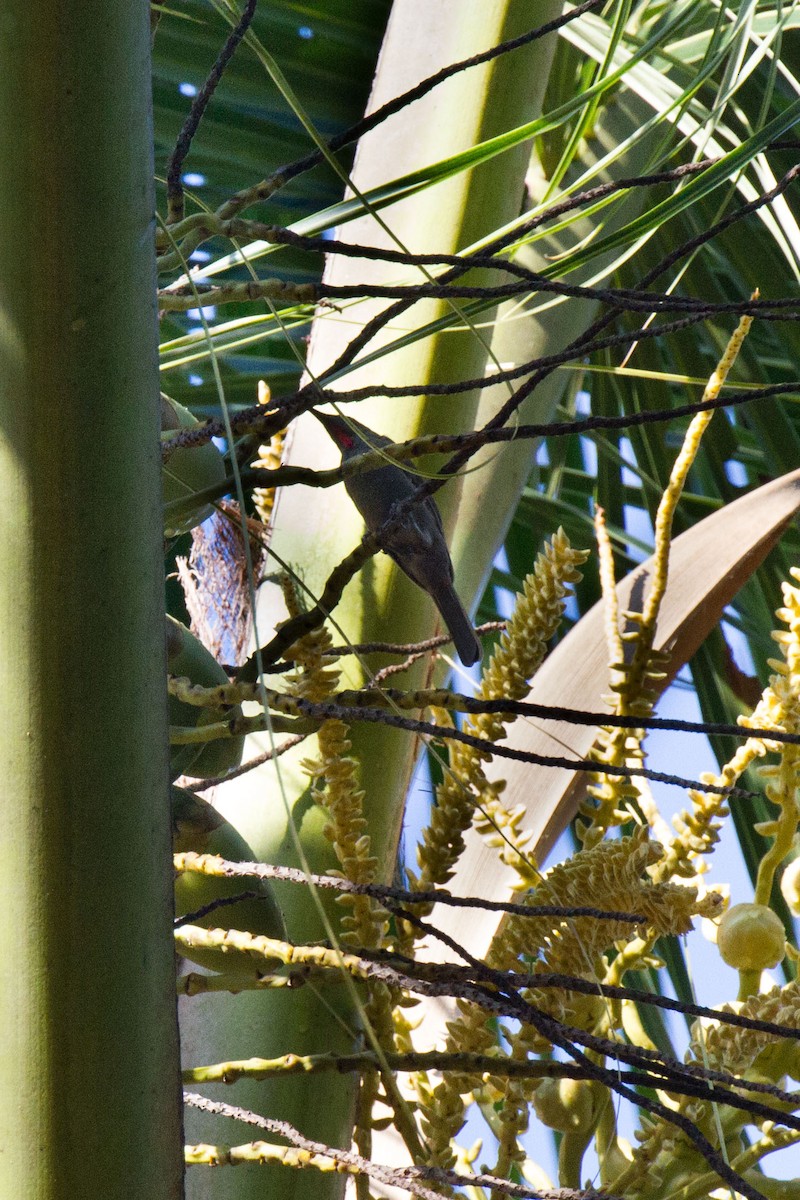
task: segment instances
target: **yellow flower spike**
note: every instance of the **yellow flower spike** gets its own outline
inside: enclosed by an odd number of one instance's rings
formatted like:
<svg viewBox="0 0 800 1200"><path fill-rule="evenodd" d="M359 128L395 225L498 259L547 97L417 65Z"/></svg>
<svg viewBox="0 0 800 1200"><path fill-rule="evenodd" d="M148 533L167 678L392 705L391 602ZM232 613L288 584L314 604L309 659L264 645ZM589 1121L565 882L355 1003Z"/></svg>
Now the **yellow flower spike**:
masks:
<svg viewBox="0 0 800 1200"><path fill-rule="evenodd" d="M255 465L273 470L280 466L285 442L285 429L273 435L269 445L260 445ZM272 518L276 493L274 488L260 488L253 488L253 499L258 515L264 525L269 526ZM271 402L271 392L269 386L265 381L259 379L257 396L258 404L266 406Z"/></svg>
<svg viewBox="0 0 800 1200"><path fill-rule="evenodd" d="M784 660L768 660L774 672L760 702L750 717L739 717L739 723L745 727L772 728L786 732L800 733L800 591L785 582L782 588L784 604L775 613L788 626L788 630L774 631L772 636L783 652ZM779 810L777 817L763 824L767 835L773 837L773 843L760 861L755 892L755 902L764 905L768 904L777 870L792 849L798 825L797 795L800 784L800 747L763 739L762 753L768 751L777 755L778 761L759 768L762 774L768 780L767 797ZM792 568L792 577L798 578L797 568Z"/></svg>
<svg viewBox="0 0 800 1200"><path fill-rule="evenodd" d="M724 1070L740 1077L748 1075L777 1083L789 1072L797 1071L797 1042L780 1039L769 1033L727 1025L702 1019L694 1023L687 1059L714 1070ZM800 983L794 981L782 987L775 987L766 993L750 995L745 1001L722 1006L721 1012L732 1012L754 1020L796 1028L800 1025ZM706 1102L683 1100L680 1108L699 1126L708 1126L711 1120L711 1105ZM748 1123L747 1114L723 1108L720 1114L730 1128L741 1128Z"/></svg>
<svg viewBox="0 0 800 1200"><path fill-rule="evenodd" d="M412 879L414 890L425 890L447 883L464 846L463 835L474 819L477 829L498 846L502 860L519 872L523 886L531 886L540 876L523 851L529 837L518 830L519 817L500 800L501 785L487 781L481 763L490 753L457 743L451 750L449 773L437 790L436 805L417 852L420 874ZM579 568L589 554L572 548L563 530L559 529L537 558L534 571L526 578L512 617L486 669L478 695L480 699L506 698L519 700L528 694L530 678L542 662L549 641L562 622L566 598L581 577ZM499 714L478 714L465 722L464 730L491 743L503 736L509 719ZM501 842L495 842L500 830Z"/></svg>
<svg viewBox="0 0 800 1200"><path fill-rule="evenodd" d="M595 508L594 524L598 548L599 564L599 576L605 604L604 611L604 627L610 662L620 664L617 670L624 671L624 657L620 629L612 546L607 529L604 510L599 506Z"/></svg>
<svg viewBox="0 0 800 1200"><path fill-rule="evenodd" d="M330 820L323 833L332 844L344 878L361 885L375 882L378 861L371 853L371 844L363 811L364 794L359 785L357 761L351 754L348 726L338 718L322 722L317 734L318 758L303 765L313 782L324 780L324 786L317 794L316 799L327 810ZM297 668L287 679L289 694L320 703L335 694L340 675L338 669L325 666L324 654L333 645L329 630L323 626L299 640L286 654L297 663ZM341 919L342 941L370 948L382 946L388 929L388 919L369 896L341 894L337 902L349 910ZM379 1043L394 1049L393 1001L390 989L381 981L369 981L365 1016ZM378 1072L367 1071L362 1076L354 1140L359 1152L370 1157L372 1132L371 1115L378 1093ZM298 598L288 578L283 585L290 617L299 609Z"/></svg>
<svg viewBox="0 0 800 1200"><path fill-rule="evenodd" d="M515 1167L525 1160L526 1153L519 1143L519 1137L528 1129L528 1111L527 1088L519 1081L508 1081L498 1114L500 1123L496 1161L490 1173L502 1178L507 1178Z"/></svg>
<svg viewBox="0 0 800 1200"><path fill-rule="evenodd" d="M800 771L798 747L751 736L717 776L703 775L704 783L733 785L747 767L768 752L777 756L777 761L759 768L767 780L767 797L780 809L775 819L761 823L764 832L775 839L759 866L755 903L737 907L724 917L717 935L722 955L740 971L740 995L748 998L731 1008L749 1017L794 1027L800 1026L800 986L796 982L759 995L762 969L774 965L788 949L782 924L768 905L776 873L782 861L796 848L798 814L797 800ZM773 635L785 658L769 662L774 674L751 716L738 718L743 727L800 732L800 592L788 584L783 587L784 604L776 614L789 628ZM800 1072L795 1043L784 1043L765 1033L713 1025L704 1027L701 1041L693 1045L690 1057L702 1065L740 1075L750 1071L776 1082L787 1072ZM696 791L691 793L695 808L675 820L677 835L654 877L665 878L694 873L697 855L714 847L720 817L728 812L721 796ZM626 1190L635 1179L649 1182L663 1176L675 1151L673 1135L658 1121L651 1126L635 1152L631 1169L609 1183L611 1190ZM684 1099L680 1108L698 1127L713 1130L711 1106ZM785 871L782 885L787 902L792 906L800 871L795 859ZM746 1118L723 1107L721 1115L726 1132L743 1127ZM792 579L800 578L797 569L792 569Z"/></svg>
<svg viewBox="0 0 800 1200"><path fill-rule="evenodd" d="M660 861L662 850L641 828L634 836L600 844L553 868L528 898L531 904L570 906L583 903L588 895L598 907L640 913L655 934L685 932L695 915L719 915L720 902L717 896L698 899L696 889L665 883L654 884L647 870ZM607 969L606 952L628 945L634 928L628 923L576 918L531 917L510 916L501 927L490 948L487 963L496 970L525 970L550 971L603 980ZM610 1006L602 997L531 988L524 997L541 1010L562 1021L589 1030L607 1033L622 1023L618 1004ZM524 1113L537 1085L530 1081L497 1079L498 1099L502 1116L499 1165L515 1163ZM460 1093L479 1086L480 1081L468 1076L448 1077L431 1097L430 1114L439 1124L439 1145L456 1136L464 1117L457 1099ZM495 1044L483 1008L461 1002L459 1019L448 1024L448 1051L482 1050ZM549 1044L534 1028L523 1024L518 1030L505 1030L512 1057L520 1059L552 1049ZM629 967L639 967L648 955L638 954L629 960Z"/></svg>
<svg viewBox="0 0 800 1200"><path fill-rule="evenodd" d="M608 614L606 619L612 677L611 686L616 695L613 707L616 715L650 715L655 694L649 682L662 676L653 646L658 615L667 584L670 544L674 514L690 469L696 457L702 436L713 415L713 410L698 413L690 423L657 511L655 526L652 581L641 613L625 612L625 621L631 627L620 634L617 630L617 602L612 565L602 563L610 554L601 514L595 520L601 557L601 581ZM604 776L599 772L588 789L590 798L581 807L581 815L587 820L580 831L581 840L586 847L598 844L610 827L630 817L626 801L637 799L637 786L620 776ZM629 732L605 727L600 733L593 755L598 761L617 766L640 766L643 759L642 733L633 738ZM752 323L752 317L742 317L703 393L703 401L717 398ZM622 643L634 649L625 662L619 648Z"/></svg>
<svg viewBox="0 0 800 1200"><path fill-rule="evenodd" d="M666 585L670 538L675 509L696 456L702 436L714 414L714 410L697 413L690 423L681 449L673 467L668 485L658 509L655 525L655 551L652 583L643 612L643 624L649 627L655 622ZM703 393L702 402L712 401L717 398L752 324L753 317L743 315ZM758 299L757 289L750 299Z"/></svg>
<svg viewBox="0 0 800 1200"><path fill-rule="evenodd" d="M359 789L357 761L350 754L351 746L347 725L338 718L322 722L317 734L318 754L317 759L304 761L303 766L313 782L324 780L324 786L316 798L328 811L331 820L324 833L332 843L344 877L355 883L371 883L375 879L377 860L370 853L371 845L363 812L364 793ZM339 678L339 669L325 666L324 653L332 647L331 635L324 625L301 639L286 653L297 663L297 669L287 677L287 693L315 702L322 702L335 694ZM379 913L373 900L366 896L341 895L338 901L351 911L342 918L343 939L365 947L377 947L382 943L388 924L387 919ZM290 617L299 610L299 601L289 577L282 582Z"/></svg>

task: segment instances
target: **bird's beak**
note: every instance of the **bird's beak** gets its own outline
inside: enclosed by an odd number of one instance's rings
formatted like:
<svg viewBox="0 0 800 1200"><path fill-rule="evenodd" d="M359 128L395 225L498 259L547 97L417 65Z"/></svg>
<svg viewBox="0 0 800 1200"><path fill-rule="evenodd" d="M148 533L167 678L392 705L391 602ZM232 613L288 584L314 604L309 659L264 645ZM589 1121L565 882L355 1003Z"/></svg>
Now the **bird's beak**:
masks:
<svg viewBox="0 0 800 1200"><path fill-rule="evenodd" d="M332 414L322 412L312 409L311 412L316 418L325 428L332 438L338 442L338 434L340 430L340 423L339 418Z"/></svg>
<svg viewBox="0 0 800 1200"><path fill-rule="evenodd" d="M345 449L352 443L352 438L342 419L338 415L311 410L313 414L325 428L332 439L341 451Z"/></svg>

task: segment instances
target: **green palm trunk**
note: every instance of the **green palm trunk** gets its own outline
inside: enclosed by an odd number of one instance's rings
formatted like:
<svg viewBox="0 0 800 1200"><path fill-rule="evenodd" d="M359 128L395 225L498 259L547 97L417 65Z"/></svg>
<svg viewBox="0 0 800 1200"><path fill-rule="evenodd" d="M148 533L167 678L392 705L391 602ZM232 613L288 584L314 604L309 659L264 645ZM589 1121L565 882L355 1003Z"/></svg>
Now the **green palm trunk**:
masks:
<svg viewBox="0 0 800 1200"><path fill-rule="evenodd" d="M65 5L47 0L35 8L10 0L0 17L0 508L0 677L8 711L1 744L4 852L0 1008L4 1033L0 1069L0 1194L11 1197L63 1200L73 1196L175 1200L181 1193L180 1117L172 958L160 498L153 252L152 149L148 17L146 5Z"/></svg>

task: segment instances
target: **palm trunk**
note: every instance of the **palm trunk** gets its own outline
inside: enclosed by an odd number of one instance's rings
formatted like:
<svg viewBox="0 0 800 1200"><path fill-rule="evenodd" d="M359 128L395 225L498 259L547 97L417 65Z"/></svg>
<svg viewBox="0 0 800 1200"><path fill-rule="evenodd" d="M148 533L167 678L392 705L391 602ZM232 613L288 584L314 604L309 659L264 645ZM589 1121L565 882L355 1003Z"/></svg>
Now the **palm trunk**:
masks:
<svg viewBox="0 0 800 1200"><path fill-rule="evenodd" d="M172 1200L181 1194L180 1118L172 954L158 427L148 7L143 3L95 6L43 0L38 6L7 0L0 21L0 420L0 632L0 679L8 707L1 750L4 811L0 1009L4 1038L0 1067L0 1195L42 1200L103 1196L107 1200Z"/></svg>

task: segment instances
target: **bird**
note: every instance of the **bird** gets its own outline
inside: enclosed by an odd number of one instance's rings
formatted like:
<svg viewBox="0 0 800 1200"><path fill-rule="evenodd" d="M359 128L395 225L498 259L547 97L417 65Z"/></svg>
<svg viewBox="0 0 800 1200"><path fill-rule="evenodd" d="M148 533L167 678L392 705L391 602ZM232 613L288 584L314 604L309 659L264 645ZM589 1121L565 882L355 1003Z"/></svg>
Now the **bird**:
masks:
<svg viewBox="0 0 800 1200"><path fill-rule="evenodd" d="M440 512L432 497L426 497L409 507L397 528L381 537L382 547L412 581L432 598L447 626L462 663L470 667L482 657L482 649L471 623L453 587L454 572L445 537ZM386 465L345 479L345 487L370 533L376 534L390 517L395 506L413 495L418 485L417 478L397 465ZM341 452L343 464L374 449L393 445L390 439L371 430L352 419L314 410L314 414L323 425Z"/></svg>

